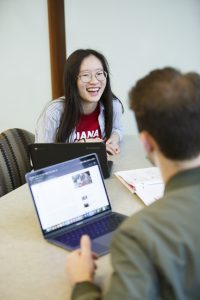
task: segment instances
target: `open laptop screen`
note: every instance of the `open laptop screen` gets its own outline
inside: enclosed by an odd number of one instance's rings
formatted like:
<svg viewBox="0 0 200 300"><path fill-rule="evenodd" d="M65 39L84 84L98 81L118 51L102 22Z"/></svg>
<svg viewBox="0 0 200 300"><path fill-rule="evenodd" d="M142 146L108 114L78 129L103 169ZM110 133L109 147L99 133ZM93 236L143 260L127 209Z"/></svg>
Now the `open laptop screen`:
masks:
<svg viewBox="0 0 200 300"><path fill-rule="evenodd" d="M110 204L99 167L98 160L96 153L83 157L44 168L27 174L26 179L29 184L40 223L44 234L49 233L87 219L103 212L111 210Z"/></svg>

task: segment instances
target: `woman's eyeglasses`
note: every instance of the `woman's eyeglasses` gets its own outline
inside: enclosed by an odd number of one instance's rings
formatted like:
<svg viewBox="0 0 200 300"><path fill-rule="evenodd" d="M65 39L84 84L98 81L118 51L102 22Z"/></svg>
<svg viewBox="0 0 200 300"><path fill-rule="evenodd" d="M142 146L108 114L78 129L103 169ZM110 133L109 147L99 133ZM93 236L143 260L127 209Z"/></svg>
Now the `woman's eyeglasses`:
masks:
<svg viewBox="0 0 200 300"><path fill-rule="evenodd" d="M86 72L79 74L78 77L83 83L87 83L91 81L92 80L92 76L93 76L92 72ZM107 73L105 71L101 70L95 73L97 74L94 74L95 78L99 81L103 81L106 80L107 76Z"/></svg>

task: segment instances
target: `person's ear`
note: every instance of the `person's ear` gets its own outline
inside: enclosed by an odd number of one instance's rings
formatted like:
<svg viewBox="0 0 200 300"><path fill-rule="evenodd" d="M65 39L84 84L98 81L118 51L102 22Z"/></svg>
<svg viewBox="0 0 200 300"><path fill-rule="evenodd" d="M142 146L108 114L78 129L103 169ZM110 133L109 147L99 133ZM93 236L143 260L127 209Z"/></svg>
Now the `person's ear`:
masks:
<svg viewBox="0 0 200 300"><path fill-rule="evenodd" d="M144 131L143 130L140 134L140 139L142 143L144 149L148 156L149 155L155 150L155 142L153 138L148 132Z"/></svg>

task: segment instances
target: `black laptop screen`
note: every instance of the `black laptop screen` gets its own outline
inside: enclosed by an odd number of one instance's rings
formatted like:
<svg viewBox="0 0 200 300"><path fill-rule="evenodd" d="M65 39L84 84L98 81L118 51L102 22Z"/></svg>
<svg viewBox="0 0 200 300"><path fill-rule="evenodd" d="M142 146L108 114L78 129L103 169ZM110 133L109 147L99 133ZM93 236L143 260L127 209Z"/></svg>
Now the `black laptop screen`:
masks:
<svg viewBox="0 0 200 300"><path fill-rule="evenodd" d="M59 229L76 223L111 209L98 163L97 156L94 154L58 164L27 174L26 178L29 185L42 229L44 234L47 233L53 232Z"/></svg>

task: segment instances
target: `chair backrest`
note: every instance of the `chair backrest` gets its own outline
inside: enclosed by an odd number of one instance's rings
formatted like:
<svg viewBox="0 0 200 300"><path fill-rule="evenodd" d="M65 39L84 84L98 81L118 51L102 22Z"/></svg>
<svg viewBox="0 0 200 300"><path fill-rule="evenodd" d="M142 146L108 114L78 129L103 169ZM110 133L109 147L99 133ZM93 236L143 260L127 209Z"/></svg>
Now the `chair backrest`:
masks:
<svg viewBox="0 0 200 300"><path fill-rule="evenodd" d="M31 170L30 159L28 149L28 144L34 143L34 134L31 133L23 129L13 128L14 129L9 129L5 131L0 134L0 197L22 185L25 183L25 173Z"/></svg>

